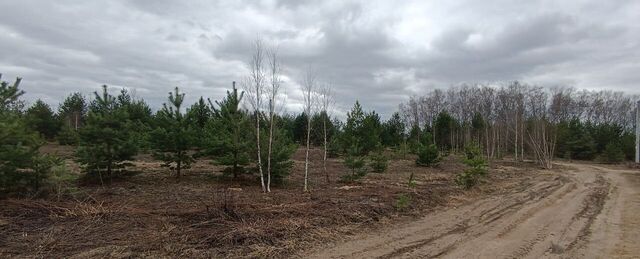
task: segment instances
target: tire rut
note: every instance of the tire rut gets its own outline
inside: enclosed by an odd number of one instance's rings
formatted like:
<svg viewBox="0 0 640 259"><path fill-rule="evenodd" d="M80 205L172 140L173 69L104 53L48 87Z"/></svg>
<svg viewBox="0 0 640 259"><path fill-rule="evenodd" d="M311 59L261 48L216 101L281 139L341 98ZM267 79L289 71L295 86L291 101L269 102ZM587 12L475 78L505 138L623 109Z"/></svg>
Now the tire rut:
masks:
<svg viewBox="0 0 640 259"><path fill-rule="evenodd" d="M527 178L511 190L461 206L430 214L413 222L393 228L391 232L380 236L369 235L362 239L356 239L315 255L318 258L461 258L469 257L480 258L523 258L558 257L563 258L590 257L585 252L585 247L593 248L592 232L595 224L603 224L598 219L607 203L612 188L620 187L617 181L615 186L607 175L610 171L577 164L566 164L575 169L537 175Z"/></svg>

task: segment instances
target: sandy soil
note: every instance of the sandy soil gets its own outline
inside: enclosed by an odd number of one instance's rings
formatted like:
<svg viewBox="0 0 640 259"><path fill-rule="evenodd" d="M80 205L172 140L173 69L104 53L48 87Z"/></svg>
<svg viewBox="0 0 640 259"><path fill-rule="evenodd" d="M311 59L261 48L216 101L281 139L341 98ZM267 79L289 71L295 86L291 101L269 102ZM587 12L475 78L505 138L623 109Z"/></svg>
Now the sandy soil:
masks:
<svg viewBox="0 0 640 259"><path fill-rule="evenodd" d="M560 165L566 169L555 172L540 173L524 179L518 187L499 194L474 201L455 208L449 208L430 214L411 222L387 227L378 231L356 236L349 241L329 247L324 247L302 257L312 258L523 258L640 258L640 172L584 164L564 164ZM549 173L557 176L548 178Z"/></svg>

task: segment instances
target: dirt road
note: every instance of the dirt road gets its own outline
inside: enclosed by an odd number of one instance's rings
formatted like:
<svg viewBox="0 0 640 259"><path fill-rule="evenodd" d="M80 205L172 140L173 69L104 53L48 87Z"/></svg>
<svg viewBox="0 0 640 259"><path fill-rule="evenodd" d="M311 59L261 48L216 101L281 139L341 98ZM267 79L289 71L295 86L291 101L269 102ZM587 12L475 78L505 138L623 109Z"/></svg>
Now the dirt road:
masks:
<svg viewBox="0 0 640 259"><path fill-rule="evenodd" d="M523 182L518 188L465 205L430 214L412 222L384 229L379 232L358 236L334 247L324 248L304 257L321 258L530 258L640 258L640 173L631 171L609 169L593 165L575 164L564 164L571 169L558 173L539 173L547 177L531 177Z"/></svg>

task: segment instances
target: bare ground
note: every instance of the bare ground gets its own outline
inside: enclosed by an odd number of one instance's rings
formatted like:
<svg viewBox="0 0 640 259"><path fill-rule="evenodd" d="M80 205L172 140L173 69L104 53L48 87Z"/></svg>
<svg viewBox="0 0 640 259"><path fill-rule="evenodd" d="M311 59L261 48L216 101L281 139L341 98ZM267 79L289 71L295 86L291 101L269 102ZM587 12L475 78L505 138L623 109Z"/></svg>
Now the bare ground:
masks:
<svg viewBox="0 0 640 259"><path fill-rule="evenodd" d="M449 208L430 214L408 223L388 227L381 230L353 237L350 241L322 248L303 257L313 258L522 258L640 258L640 173L636 171L606 168L601 166L582 164L562 164L565 169L553 172L542 172L533 177L523 178L522 184L516 188L453 208ZM556 177L539 177L545 174L554 174Z"/></svg>
<svg viewBox="0 0 640 259"><path fill-rule="evenodd" d="M311 163L311 193L302 193L304 151L300 150L294 157L295 164L291 174L282 185L272 188L273 193L263 194L255 176L248 176L235 180L221 177L221 168L202 158L178 180L159 162L146 155L139 156L127 174L105 185L81 183L75 195L63 197L0 199L0 257L55 258L67 257L84 258L106 257L117 258L140 257L259 257L290 257L307 249L396 222L407 217L415 217L436 209L449 206L494 193L504 186L516 184L530 169L524 168L490 176L491 182L469 192L462 190L453 183L453 177L464 168L457 157L450 156L437 168L416 167L411 157L391 161L388 173L379 174L371 173L357 182L338 182L341 176L349 173L340 159L331 159L327 166L331 182L326 183L320 162ZM54 153L67 158L67 163L74 172L80 173L77 165L71 161L72 150L67 147L45 146L43 152ZM312 161L321 161L322 152L313 149ZM408 186L408 178L411 173L415 174L415 185ZM400 197L408 197L410 202L398 207Z"/></svg>
<svg viewBox="0 0 640 259"><path fill-rule="evenodd" d="M295 165L290 176L270 194L262 194L255 177L233 180L220 177L221 168L201 159L178 181L148 155L138 157L131 174L104 187L94 184L81 184L74 195L61 198L12 198L0 200L0 257L43 258L71 258L188 257L198 258L239 257L275 258L292 257L341 258L442 257L632 257L638 254L638 221L640 176L621 168L611 169L595 165L565 164L553 170L538 170L533 163L494 162L486 182L466 192L455 185L452 178L465 168L455 156L448 157L438 168L416 167L411 157L392 160L387 174L370 174L358 182L338 182L340 176L349 173L340 160L332 158L327 165L331 183L326 182L319 162L311 164L311 193L302 193L303 151L294 155ZM43 151L71 158L72 151L60 146L49 146ZM312 160L321 162L321 151L313 150ZM412 172L415 176L415 185L409 185L407 180ZM76 172L80 169L68 158L67 164ZM402 207L399 202L403 197L409 199Z"/></svg>

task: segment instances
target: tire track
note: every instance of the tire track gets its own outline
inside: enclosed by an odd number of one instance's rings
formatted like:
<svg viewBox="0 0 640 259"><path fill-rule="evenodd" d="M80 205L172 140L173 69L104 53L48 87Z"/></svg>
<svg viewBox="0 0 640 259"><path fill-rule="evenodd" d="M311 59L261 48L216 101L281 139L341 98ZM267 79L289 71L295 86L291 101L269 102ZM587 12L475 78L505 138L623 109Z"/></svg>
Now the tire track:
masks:
<svg viewBox="0 0 640 259"><path fill-rule="evenodd" d="M462 206L430 214L414 222L394 227L391 234L381 235L371 234L309 256L311 258L457 258L495 258L590 257L584 250L593 246L592 236L595 226L601 226L603 210L607 204L610 190L619 186L619 181L612 181L607 175L611 172L576 164L570 164L575 170L564 171L552 178L539 176L532 177L512 191L503 193ZM606 210L614 212L622 209L616 207Z"/></svg>

